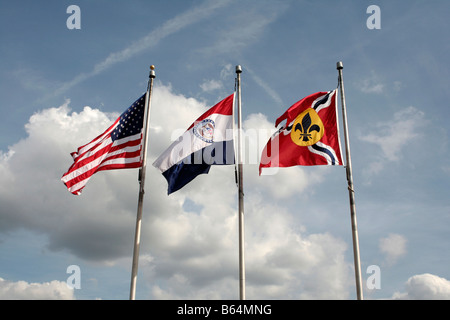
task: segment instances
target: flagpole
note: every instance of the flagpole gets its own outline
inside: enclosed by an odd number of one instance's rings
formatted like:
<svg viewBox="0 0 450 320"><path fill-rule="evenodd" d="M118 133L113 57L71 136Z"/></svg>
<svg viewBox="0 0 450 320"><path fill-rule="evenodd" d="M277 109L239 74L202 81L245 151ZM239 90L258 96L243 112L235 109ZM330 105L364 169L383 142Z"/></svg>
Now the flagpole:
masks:
<svg viewBox="0 0 450 320"><path fill-rule="evenodd" d="M344 88L342 71L343 69L343 64L340 60L337 64L337 68L339 76L339 83L341 96L341 100L343 119L343 125L346 149L346 156L347 162L346 169L348 185L349 196L351 217L352 233L353 244L354 260L355 274L357 298L359 300L363 300L363 295L361 275L361 270L359 248L359 242L358 237L356 213L355 200L355 193L353 183L351 158L349 141L346 108Z"/></svg>
<svg viewBox="0 0 450 320"><path fill-rule="evenodd" d="M238 203L239 219L239 280L240 296L240 300L245 300L245 273L244 250L244 203L243 196L244 198L243 185L243 170L242 147L242 140L241 136L242 126L241 103L241 90L240 75L242 72L242 68L239 64L236 67L237 106L238 120L238 195L239 199Z"/></svg>
<svg viewBox="0 0 450 320"><path fill-rule="evenodd" d="M135 240L134 245L132 266L130 290L130 300L135 300L135 296L137 276L139 255L140 243L140 238L142 214L144 193L145 193L144 188L146 171L147 149L149 126L150 108L151 92L152 94L153 82L154 78L156 77L153 64L150 69L148 85L146 94L145 109L145 124L143 133L142 152L142 160L141 167L139 170L139 184L140 182L137 213L135 235Z"/></svg>

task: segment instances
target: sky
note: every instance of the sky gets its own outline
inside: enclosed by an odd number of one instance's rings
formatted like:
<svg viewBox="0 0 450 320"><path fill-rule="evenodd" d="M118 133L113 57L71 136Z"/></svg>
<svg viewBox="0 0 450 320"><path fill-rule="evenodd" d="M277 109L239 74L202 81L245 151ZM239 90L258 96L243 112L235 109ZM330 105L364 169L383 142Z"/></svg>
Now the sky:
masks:
<svg viewBox="0 0 450 320"><path fill-rule="evenodd" d="M323 166L282 168L270 175L258 176L259 154L275 129L274 122L291 104L312 93L336 89L338 82L336 63L342 60L356 203L364 299L450 299L450 225L449 104L449 1L405 1L197 0L63 1L0 1L0 233L0 299L128 299L138 193L137 169L100 172L94 175L80 196L70 194L60 180L73 161L69 154L101 133L146 90L150 64L155 66L156 75L151 104L148 162L152 163L194 120L214 104L234 92L236 65L242 65L242 111L245 142L244 180L246 299L356 299L350 214L345 168ZM147 171L136 299L239 299L237 189L234 179L234 166L216 166L180 190L168 196L166 179L151 165ZM78 5L80 15L68 10L69 5Z"/></svg>

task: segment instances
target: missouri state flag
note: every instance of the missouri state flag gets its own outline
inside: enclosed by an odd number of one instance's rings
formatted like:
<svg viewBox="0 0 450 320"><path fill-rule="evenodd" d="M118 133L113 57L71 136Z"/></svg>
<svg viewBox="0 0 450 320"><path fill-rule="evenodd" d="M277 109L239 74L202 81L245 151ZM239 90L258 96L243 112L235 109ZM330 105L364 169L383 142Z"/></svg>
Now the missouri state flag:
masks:
<svg viewBox="0 0 450 320"><path fill-rule="evenodd" d="M263 150L259 169L261 174L263 168L276 167L288 167L298 165L308 166L319 165L343 165L341 154L341 149L339 135L339 128L337 118L337 90L326 92L318 92L310 95L293 104L286 112L277 119L275 123L276 127L286 119L286 122L278 131L274 133Z"/></svg>
<svg viewBox="0 0 450 320"><path fill-rule="evenodd" d="M161 154L152 165L159 169L168 182L168 195L182 188L200 174L206 174L209 172L211 165L230 165L235 163L234 155L233 134L233 115L234 93L212 107L191 124L188 129Z"/></svg>

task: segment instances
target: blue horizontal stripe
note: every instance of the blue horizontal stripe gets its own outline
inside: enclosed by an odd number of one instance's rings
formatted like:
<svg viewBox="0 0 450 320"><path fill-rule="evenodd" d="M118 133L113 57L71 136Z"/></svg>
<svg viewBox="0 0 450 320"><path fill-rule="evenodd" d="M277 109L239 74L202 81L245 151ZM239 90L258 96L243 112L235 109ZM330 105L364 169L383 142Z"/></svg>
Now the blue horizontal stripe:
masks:
<svg viewBox="0 0 450 320"><path fill-rule="evenodd" d="M206 174L209 172L211 165L231 165L235 163L234 154L233 140L228 141L216 142L204 148L193 153L168 169L162 173L168 183L168 195L180 189L190 182L196 177L201 174Z"/></svg>

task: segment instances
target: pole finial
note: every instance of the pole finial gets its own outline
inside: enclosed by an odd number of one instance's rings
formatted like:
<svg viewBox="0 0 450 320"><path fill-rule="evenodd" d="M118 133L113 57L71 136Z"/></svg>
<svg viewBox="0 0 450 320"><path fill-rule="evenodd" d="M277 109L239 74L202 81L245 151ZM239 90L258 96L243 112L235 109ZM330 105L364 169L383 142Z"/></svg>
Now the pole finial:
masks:
<svg viewBox="0 0 450 320"><path fill-rule="evenodd" d="M237 65L236 68L236 73L242 73L242 69L241 65Z"/></svg>
<svg viewBox="0 0 450 320"><path fill-rule="evenodd" d="M342 70L343 68L343 62L342 61L338 61L337 64L337 68L338 70Z"/></svg>
<svg viewBox="0 0 450 320"><path fill-rule="evenodd" d="M156 66L152 65L150 67L150 72L149 76L150 78L154 78L156 77L155 73L154 69L155 71L155 67Z"/></svg>

